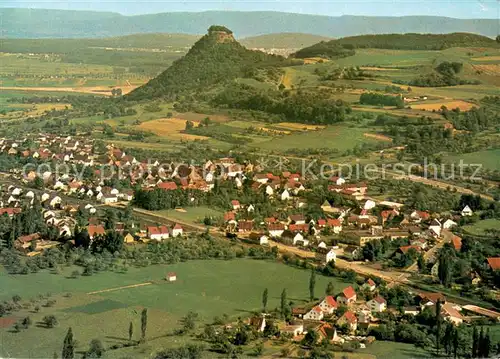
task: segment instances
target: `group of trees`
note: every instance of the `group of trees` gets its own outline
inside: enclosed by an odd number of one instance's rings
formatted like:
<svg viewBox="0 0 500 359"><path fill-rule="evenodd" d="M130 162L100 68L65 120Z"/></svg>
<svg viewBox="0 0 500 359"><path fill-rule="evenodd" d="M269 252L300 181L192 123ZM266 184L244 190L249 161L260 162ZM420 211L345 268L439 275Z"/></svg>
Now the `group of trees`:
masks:
<svg viewBox="0 0 500 359"><path fill-rule="evenodd" d="M387 34L365 35L346 37L336 40L332 40L331 43L340 45L346 48L373 48L390 49L413 50L441 50L454 47L497 47L498 45L494 40L485 36L468 33L432 34L426 34L408 33L406 34Z"/></svg>
<svg viewBox="0 0 500 359"><path fill-rule="evenodd" d="M321 92L303 91L302 90L297 93L292 93L287 91L281 92L274 90L264 91L251 86L240 84L235 84L228 87L220 93L212 100L212 104L219 107L222 107L263 112L277 116L277 121L285 120L289 121L320 125L337 123L345 120L347 114L351 113L351 109L349 105L341 100L332 100L329 95Z"/></svg>
<svg viewBox="0 0 500 359"><path fill-rule="evenodd" d="M480 83L477 80L473 81L462 80L457 76L461 71L463 67L463 63L453 62L448 62L446 61L441 63L436 67L434 72L423 75L414 79L409 82L409 85L413 86L424 87L435 87L452 86L468 84L476 84Z"/></svg>
<svg viewBox="0 0 500 359"><path fill-rule="evenodd" d="M291 55L296 58L301 58L320 57L324 58L331 59L346 57L355 55L355 51L346 47L339 45L333 41L326 42L322 41L318 43L302 49Z"/></svg>
<svg viewBox="0 0 500 359"><path fill-rule="evenodd" d="M363 104L373 105L380 106L394 106L398 108L404 108L404 101L401 95L396 96L386 95L375 93L364 93L360 95L360 103Z"/></svg>

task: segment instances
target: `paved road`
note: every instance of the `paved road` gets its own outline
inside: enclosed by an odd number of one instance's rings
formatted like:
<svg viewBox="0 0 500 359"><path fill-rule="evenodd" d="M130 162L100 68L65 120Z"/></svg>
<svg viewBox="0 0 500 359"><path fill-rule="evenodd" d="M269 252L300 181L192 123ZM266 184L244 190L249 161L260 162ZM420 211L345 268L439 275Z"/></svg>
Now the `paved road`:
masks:
<svg viewBox="0 0 500 359"><path fill-rule="evenodd" d="M400 272L392 272L384 271L376 269L369 267L362 263L358 262L351 262L338 258L336 260L336 266L343 269L350 269L362 275L369 276L374 276L379 277L390 283L391 282L406 283L409 275L404 272L402 277ZM296 255L302 258L315 258L315 253L310 251L304 250L296 247L290 246L274 241L270 240L269 242L271 246L277 246L280 252L285 253L291 253Z"/></svg>

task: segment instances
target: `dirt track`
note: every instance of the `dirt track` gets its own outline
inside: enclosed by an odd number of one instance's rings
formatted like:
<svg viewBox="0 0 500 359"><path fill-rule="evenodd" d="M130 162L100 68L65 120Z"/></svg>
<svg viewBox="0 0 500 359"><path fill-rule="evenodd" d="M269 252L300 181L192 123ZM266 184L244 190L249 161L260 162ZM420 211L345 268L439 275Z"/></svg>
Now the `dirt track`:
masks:
<svg viewBox="0 0 500 359"><path fill-rule="evenodd" d="M118 290L127 289L151 285L154 283L150 282L146 282L144 283L140 283L138 284L125 286L112 288L102 290L91 292L86 293L86 294L90 295L108 292L116 291Z"/></svg>

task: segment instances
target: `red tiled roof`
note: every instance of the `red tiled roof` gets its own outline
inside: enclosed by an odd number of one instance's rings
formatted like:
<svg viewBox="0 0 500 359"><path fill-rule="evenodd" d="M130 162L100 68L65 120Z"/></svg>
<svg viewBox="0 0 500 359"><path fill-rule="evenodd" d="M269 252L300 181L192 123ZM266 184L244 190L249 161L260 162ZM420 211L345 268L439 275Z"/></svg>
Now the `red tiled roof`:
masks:
<svg viewBox="0 0 500 359"><path fill-rule="evenodd" d="M377 284L370 278L369 278L366 283L370 286L374 286Z"/></svg>
<svg viewBox="0 0 500 359"><path fill-rule="evenodd" d="M34 233L34 234L22 236L18 238L19 241L25 243L32 242L30 241L36 240L40 238L40 235L38 233Z"/></svg>
<svg viewBox="0 0 500 359"><path fill-rule="evenodd" d="M181 225L177 223L173 228L174 229L181 229L182 230L183 229Z"/></svg>
<svg viewBox="0 0 500 359"><path fill-rule="evenodd" d="M309 230L309 225L307 224L293 224L289 225L289 230L292 232L308 232Z"/></svg>
<svg viewBox="0 0 500 359"><path fill-rule="evenodd" d="M327 222L325 219L318 219L318 225L321 226L325 226Z"/></svg>
<svg viewBox="0 0 500 359"><path fill-rule="evenodd" d="M268 225L268 230L271 231L275 231L284 230L285 228L284 224L280 223L272 223Z"/></svg>
<svg viewBox="0 0 500 359"><path fill-rule="evenodd" d="M340 318L343 318L347 320L347 322L352 323L350 324L355 323L357 322L357 318L356 318L355 314L349 311L348 311L344 313L344 315Z"/></svg>
<svg viewBox="0 0 500 359"><path fill-rule="evenodd" d="M452 239L452 242L454 247L456 251L460 251L462 246L462 238L458 236L454 235Z"/></svg>
<svg viewBox="0 0 500 359"><path fill-rule="evenodd" d="M492 270L500 270L500 257L489 257L491 258L487 258L488 263Z"/></svg>
<svg viewBox="0 0 500 359"><path fill-rule="evenodd" d="M6 214L10 216L21 213L21 208L13 208L7 207L9 208L0 208L0 216Z"/></svg>
<svg viewBox="0 0 500 359"><path fill-rule="evenodd" d="M382 304L386 303L386 301L383 297L379 296L376 297L372 299L380 304Z"/></svg>
<svg viewBox="0 0 500 359"><path fill-rule="evenodd" d="M356 296L356 293L352 286L350 286L346 288L342 292L345 298L350 299Z"/></svg>
<svg viewBox="0 0 500 359"><path fill-rule="evenodd" d="M334 300L333 296L327 296L325 299L328 305L330 305L330 306L335 308L337 307L337 303L335 299Z"/></svg>
<svg viewBox="0 0 500 359"><path fill-rule="evenodd" d="M342 225L340 220L336 219L328 219L327 224L329 225L327 226L336 227L340 227Z"/></svg>
<svg viewBox="0 0 500 359"><path fill-rule="evenodd" d="M236 220L235 219L235 213L233 212L226 212L224 215L224 221Z"/></svg>
<svg viewBox="0 0 500 359"><path fill-rule="evenodd" d="M157 187L164 190L176 190L177 188L177 184L174 182L163 182L159 184L158 183Z"/></svg>
<svg viewBox="0 0 500 359"><path fill-rule="evenodd" d="M240 204L241 203L237 200L232 200L231 203L233 206L239 206Z"/></svg>
<svg viewBox="0 0 500 359"><path fill-rule="evenodd" d="M88 234L91 236L96 236L103 235L105 234L105 230L103 226L101 225L89 225L87 228Z"/></svg>
<svg viewBox="0 0 500 359"><path fill-rule="evenodd" d="M147 228L147 231L149 235L159 235L160 233L160 232L159 228L155 226L152 226Z"/></svg>

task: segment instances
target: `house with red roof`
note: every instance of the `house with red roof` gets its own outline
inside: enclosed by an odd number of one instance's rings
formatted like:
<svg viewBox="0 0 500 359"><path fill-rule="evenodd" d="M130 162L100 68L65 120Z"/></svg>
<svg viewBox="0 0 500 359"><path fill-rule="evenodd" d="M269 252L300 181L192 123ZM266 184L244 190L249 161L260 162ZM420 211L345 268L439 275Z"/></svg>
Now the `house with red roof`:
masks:
<svg viewBox="0 0 500 359"><path fill-rule="evenodd" d="M380 296L376 296L376 297L372 299L366 303L372 312L377 312L379 313L385 311L387 308L387 304L386 300L382 297Z"/></svg>
<svg viewBox="0 0 500 359"><path fill-rule="evenodd" d="M462 238L458 236L454 235L452 238L452 243L456 251L459 252L461 251L462 243Z"/></svg>
<svg viewBox="0 0 500 359"><path fill-rule="evenodd" d="M232 200L231 203L233 210L237 211L238 210L241 208L241 205L239 201L237 200Z"/></svg>
<svg viewBox="0 0 500 359"><path fill-rule="evenodd" d="M370 278L363 284L362 289L371 291L371 292L375 291L376 287L376 283Z"/></svg>
<svg viewBox="0 0 500 359"><path fill-rule="evenodd" d="M332 324L326 323L322 323L320 326L314 329L317 333L318 335L318 339L317 343L321 343L325 340L331 343L335 342L339 339L336 328L331 325Z"/></svg>
<svg viewBox="0 0 500 359"><path fill-rule="evenodd" d="M349 311L346 311L337 321L337 325L343 326L346 325L350 332L354 332L357 328L358 320L356 316L353 312Z"/></svg>
<svg viewBox="0 0 500 359"><path fill-rule="evenodd" d="M87 227L87 231L89 235L90 239L94 239L95 237L104 236L105 234L105 230L103 226L101 225L90 225Z"/></svg>
<svg viewBox="0 0 500 359"><path fill-rule="evenodd" d="M339 234L342 230L342 222L338 219L328 219L327 222L327 226L330 227L335 234Z"/></svg>
<svg viewBox="0 0 500 359"><path fill-rule="evenodd" d="M157 185L158 188L164 190L175 190L178 188L176 183L172 181L168 181L170 182L162 182L158 184Z"/></svg>
<svg viewBox="0 0 500 359"><path fill-rule="evenodd" d="M238 222L238 232L243 233L247 232L251 232L253 229L253 222L251 221L241 220L239 221Z"/></svg>
<svg viewBox="0 0 500 359"><path fill-rule="evenodd" d="M183 234L183 229L181 225L177 223L172 227L171 232L172 237L176 237L184 235Z"/></svg>
<svg viewBox="0 0 500 359"><path fill-rule="evenodd" d="M323 319L324 318L324 314L322 308L318 306L315 306L308 312L303 316L303 319L308 320L315 320L319 321Z"/></svg>
<svg viewBox="0 0 500 359"><path fill-rule="evenodd" d="M276 238L280 238L285 230L285 225L281 223L271 223L269 224L268 225L268 231L270 236Z"/></svg>
<svg viewBox="0 0 500 359"><path fill-rule="evenodd" d="M161 241L161 240L170 238L169 237L169 231L167 227L165 226L148 226L147 229L147 237L151 240Z"/></svg>
<svg viewBox="0 0 500 359"><path fill-rule="evenodd" d="M337 301L339 304L350 305L356 302L357 298L356 292L352 286L349 286L343 290L341 294L337 296Z"/></svg>
<svg viewBox="0 0 500 359"><path fill-rule="evenodd" d="M230 211L227 212L223 214L225 215L223 217L225 222L227 222L234 221L236 217L236 214L234 212Z"/></svg>
<svg viewBox="0 0 500 359"><path fill-rule="evenodd" d="M0 216L6 215L10 217L11 218L16 214L18 214L22 212L21 208L16 208L8 207L6 208L0 208Z"/></svg>
<svg viewBox="0 0 500 359"><path fill-rule="evenodd" d="M490 257L486 259L491 269L494 271L500 270L500 257Z"/></svg>
<svg viewBox="0 0 500 359"><path fill-rule="evenodd" d="M326 314L331 315L337 309L338 305L336 301L333 296L326 296L319 304L319 306L323 311Z"/></svg>

